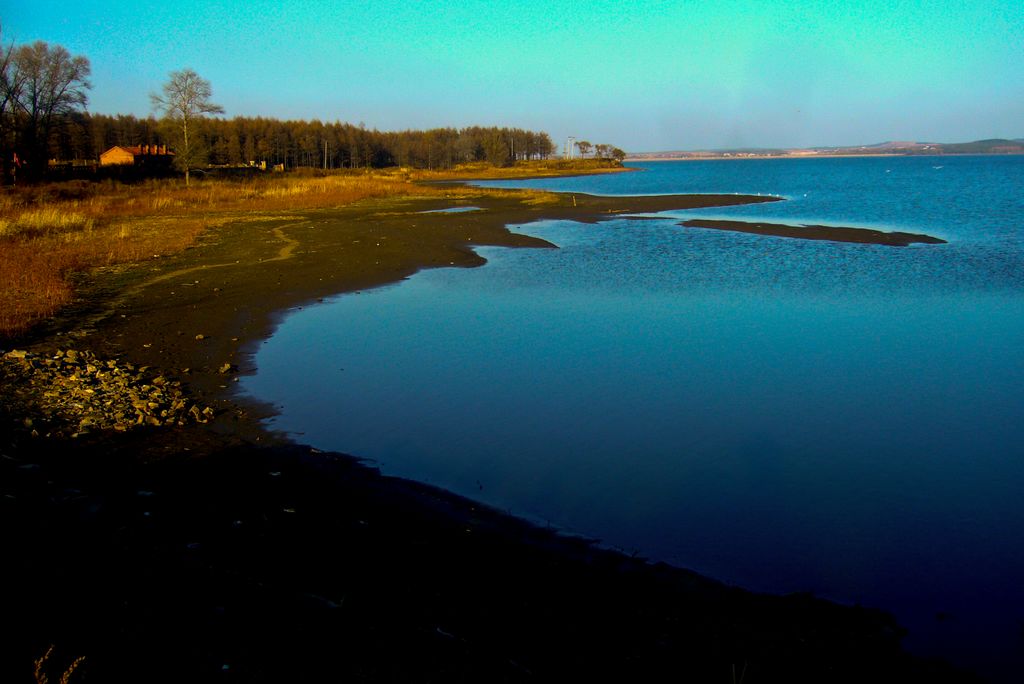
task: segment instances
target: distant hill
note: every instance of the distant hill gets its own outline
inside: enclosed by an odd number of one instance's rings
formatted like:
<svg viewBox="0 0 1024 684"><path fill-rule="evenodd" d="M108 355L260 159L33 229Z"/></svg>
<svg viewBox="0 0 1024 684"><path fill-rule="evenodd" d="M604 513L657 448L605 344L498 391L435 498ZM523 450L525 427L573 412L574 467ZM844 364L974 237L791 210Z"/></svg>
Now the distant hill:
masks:
<svg viewBox="0 0 1024 684"><path fill-rule="evenodd" d="M943 148L945 152L953 154L958 153L1020 153L1024 152L1024 140L989 139L985 140L966 143L944 144Z"/></svg>
<svg viewBox="0 0 1024 684"><path fill-rule="evenodd" d="M627 160L743 158L835 156L979 154L1024 154L1024 138L1013 139L990 139L961 143L946 143L903 141L889 141L860 146L795 148L787 149L755 148L672 151L628 153Z"/></svg>

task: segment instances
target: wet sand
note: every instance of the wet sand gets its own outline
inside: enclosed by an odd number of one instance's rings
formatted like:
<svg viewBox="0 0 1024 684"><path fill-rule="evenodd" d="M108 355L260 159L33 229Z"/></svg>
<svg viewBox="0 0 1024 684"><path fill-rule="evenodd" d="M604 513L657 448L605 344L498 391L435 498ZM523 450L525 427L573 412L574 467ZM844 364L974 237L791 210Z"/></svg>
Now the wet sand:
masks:
<svg viewBox="0 0 1024 684"><path fill-rule="evenodd" d="M548 242L507 230L539 219L568 219L589 223L622 214L770 201L775 198L731 196L600 197L565 194L537 204L535 195L505 192L465 200L399 199L271 217L243 214L184 253L82 278L77 303L15 345L46 353L62 348L88 349L181 381L194 398L218 412L213 422L57 439L31 436L15 406L0 403L0 511L6 560L0 569L7 623L19 626L0 654L4 679L22 679L49 644L56 644L55 660L87 656L83 671L92 681L294 681L305 679L372 681L574 681L602 676L634 681L668 678L696 681L868 681L882 672L900 681L969 681L945 664L919 661L899 649L900 629L887 614L866 608L845 607L803 595L781 597L753 594L683 570L628 557L526 524L451 493L379 473L344 454L326 454L265 430L259 420L274 409L232 393L234 373L219 373L225 363L253 373L252 353L286 311L332 295L395 282L422 268L480 266L475 245L552 248ZM420 212L463 204L482 211L452 214Z"/></svg>

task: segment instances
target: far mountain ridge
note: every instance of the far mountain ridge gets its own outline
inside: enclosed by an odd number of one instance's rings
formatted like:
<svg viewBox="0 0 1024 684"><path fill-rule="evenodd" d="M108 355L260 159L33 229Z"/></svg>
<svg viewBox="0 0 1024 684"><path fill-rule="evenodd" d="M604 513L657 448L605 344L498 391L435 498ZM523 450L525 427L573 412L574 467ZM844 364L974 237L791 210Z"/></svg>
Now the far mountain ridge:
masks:
<svg viewBox="0 0 1024 684"><path fill-rule="evenodd" d="M946 143L907 141L890 141L858 146L825 146L802 148L748 148L628 153L627 160L714 158L803 157L822 156L903 155L987 154L1024 154L1024 138L1010 139L994 138L962 143Z"/></svg>

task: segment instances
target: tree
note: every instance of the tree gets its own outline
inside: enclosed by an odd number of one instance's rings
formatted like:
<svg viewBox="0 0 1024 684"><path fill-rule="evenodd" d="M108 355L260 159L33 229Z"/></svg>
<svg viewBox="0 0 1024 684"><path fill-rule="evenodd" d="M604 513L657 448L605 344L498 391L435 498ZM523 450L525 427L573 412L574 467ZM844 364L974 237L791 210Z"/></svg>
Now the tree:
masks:
<svg viewBox="0 0 1024 684"><path fill-rule="evenodd" d="M21 85L21 76L15 68L15 47L13 43L6 45L0 44L0 153L6 177L6 165L12 162L14 143L13 139L15 110L20 99Z"/></svg>
<svg viewBox="0 0 1024 684"><path fill-rule="evenodd" d="M204 115L225 113L222 106L210 102L212 91L209 81L202 78L192 69L187 68L180 71L171 72L169 81L163 85L162 94L151 93L150 98L154 109L162 112L178 139L175 152L175 164L185 172L186 186L189 186L189 172L191 167L202 162L205 152L198 139L198 126Z"/></svg>
<svg viewBox="0 0 1024 684"><path fill-rule="evenodd" d="M84 109L89 101L86 92L92 86L88 80L91 68L87 57L73 56L64 48L58 45L51 47L41 40L31 44L6 49L3 60L2 95L0 101L4 109L10 108L10 113L3 112L13 128L20 129L21 139L18 145L29 162L30 173L38 178L44 173L52 135L56 123L80 109Z"/></svg>
<svg viewBox="0 0 1024 684"><path fill-rule="evenodd" d="M505 166L509 164L510 156L509 145L502 133L498 131L494 131L486 136L483 141L483 146L485 155L488 162L496 166Z"/></svg>
<svg viewBox="0 0 1024 684"><path fill-rule="evenodd" d="M589 141L581 140L575 143L582 157L584 157L591 151L592 145Z"/></svg>

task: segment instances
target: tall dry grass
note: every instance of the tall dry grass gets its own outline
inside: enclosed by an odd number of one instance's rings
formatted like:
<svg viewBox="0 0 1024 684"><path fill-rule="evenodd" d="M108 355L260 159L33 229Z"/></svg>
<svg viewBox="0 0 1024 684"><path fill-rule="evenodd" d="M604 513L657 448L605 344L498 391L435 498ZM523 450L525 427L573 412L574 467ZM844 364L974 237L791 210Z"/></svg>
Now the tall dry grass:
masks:
<svg viewBox="0 0 1024 684"><path fill-rule="evenodd" d="M45 232L28 236L21 234L13 239L0 239L0 336L11 336L25 330L38 320L50 316L69 302L73 294L71 276L76 273L98 267L141 261L157 254L172 254L192 244L208 225L208 221L194 217L184 217L174 221L141 220L104 225L87 231Z"/></svg>
<svg viewBox="0 0 1024 684"><path fill-rule="evenodd" d="M14 336L67 304L72 296L71 275L82 271L176 253L193 244L203 231L223 223L218 214L343 206L366 199L403 195L437 194L438 190L418 186L396 173L350 173L346 174L270 176L246 181L210 180L185 188L179 181L155 181L134 185L83 181L5 189L0 194L0 337Z"/></svg>

